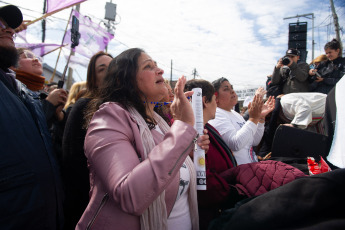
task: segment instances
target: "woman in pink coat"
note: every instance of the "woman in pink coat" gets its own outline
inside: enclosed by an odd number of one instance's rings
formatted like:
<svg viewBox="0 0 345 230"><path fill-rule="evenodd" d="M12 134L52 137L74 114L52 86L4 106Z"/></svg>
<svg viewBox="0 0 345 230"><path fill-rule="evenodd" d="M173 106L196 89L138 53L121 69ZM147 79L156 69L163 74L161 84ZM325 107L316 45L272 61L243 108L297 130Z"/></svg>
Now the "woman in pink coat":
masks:
<svg viewBox="0 0 345 230"><path fill-rule="evenodd" d="M90 194L90 201L76 228L77 229L148 229L152 230L173 229L198 229L198 214L197 210L195 169L189 156L197 139L197 131L193 128L194 122L194 117L192 108L186 96L190 96L193 92L182 93L186 80L183 76L179 79L175 88L175 98L171 106L171 110L175 121L171 127L158 115L153 110L155 103L163 98L167 90L162 76L164 71L157 67L157 63L141 49L134 48L125 51L112 60L98 97L90 102L86 118L89 122L88 129L84 145L85 153L89 163L91 189ZM203 135L198 140L198 144L203 148L208 148L208 135Z"/></svg>

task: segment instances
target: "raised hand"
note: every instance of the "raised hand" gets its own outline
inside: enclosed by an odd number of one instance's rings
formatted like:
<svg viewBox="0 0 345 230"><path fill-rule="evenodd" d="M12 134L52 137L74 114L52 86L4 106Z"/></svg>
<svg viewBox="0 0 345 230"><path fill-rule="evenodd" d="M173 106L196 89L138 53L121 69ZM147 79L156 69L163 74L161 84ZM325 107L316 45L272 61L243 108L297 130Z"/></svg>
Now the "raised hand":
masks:
<svg viewBox="0 0 345 230"><path fill-rule="evenodd" d="M187 98L187 97L191 97L193 95L193 91L189 91L184 93L184 89L186 81L186 78L183 76L178 79L178 80L174 90L175 94L175 97L172 104L171 105L170 109L173 116L174 120L180 120L185 122L193 126L194 126L195 120L193 110L191 105Z"/></svg>
<svg viewBox="0 0 345 230"><path fill-rule="evenodd" d="M255 95L258 95L262 97L262 99L267 92L263 87L260 87L256 90Z"/></svg>
<svg viewBox="0 0 345 230"><path fill-rule="evenodd" d="M257 124L259 121L261 117L261 113L263 105L263 100L261 96L259 95L255 95L252 102L248 104L249 120Z"/></svg>
<svg viewBox="0 0 345 230"><path fill-rule="evenodd" d="M272 96L270 96L267 101L266 101L262 107L262 109L260 119L265 119L266 115L267 115L271 112L272 112L275 106L275 98Z"/></svg>
<svg viewBox="0 0 345 230"><path fill-rule="evenodd" d="M55 89L49 93L46 99L48 101L56 107L56 111L55 111L57 119L61 121L64 117L64 112L63 114L62 110L64 107L67 100L67 92L63 89Z"/></svg>
<svg viewBox="0 0 345 230"><path fill-rule="evenodd" d="M67 100L67 92L63 89L55 89L49 93L46 99L48 101L55 106L58 106L62 104L65 105L65 104Z"/></svg>

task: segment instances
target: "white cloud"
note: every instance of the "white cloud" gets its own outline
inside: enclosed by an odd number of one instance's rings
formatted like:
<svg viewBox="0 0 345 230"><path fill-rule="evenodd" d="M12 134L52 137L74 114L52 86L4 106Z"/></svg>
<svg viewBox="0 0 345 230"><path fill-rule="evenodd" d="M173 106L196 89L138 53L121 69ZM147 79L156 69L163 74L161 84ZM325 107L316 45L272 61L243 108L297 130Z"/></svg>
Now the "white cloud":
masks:
<svg viewBox="0 0 345 230"><path fill-rule="evenodd" d="M297 21L297 19L282 20L287 17L311 13L315 14L315 28L314 33L315 39L315 57L322 53L324 44L334 36L334 30L332 26L325 27L330 21L329 3L321 0L314 1L308 0L263 0L259 1L253 0L211 0L112 0L117 6L118 21L121 17L121 22L116 26L115 37L109 45L108 52L115 56L129 47L140 47L147 51L165 71L164 77L170 78L170 63L173 59L173 78L175 79L183 74L190 78L195 67L200 77L212 81L220 77L227 77L236 88L264 85L266 80L266 76L272 73L273 67L278 59L283 56L287 48L288 36L288 24ZM82 4L80 9L82 14L92 16L96 22L104 17L105 0L89 0ZM51 43L60 43L66 22L56 19L48 19L47 41ZM42 0L27 1L17 0L11 0L14 4L38 11L42 10ZM344 6L337 6L339 21L341 26L345 24ZM311 28L308 32L308 45L309 53L307 62L311 61ZM39 23L30 36L40 39ZM67 19L70 11L66 10L55 16ZM308 21L308 28L312 27L311 19L300 18L300 21ZM57 60L49 57L47 59Z"/></svg>

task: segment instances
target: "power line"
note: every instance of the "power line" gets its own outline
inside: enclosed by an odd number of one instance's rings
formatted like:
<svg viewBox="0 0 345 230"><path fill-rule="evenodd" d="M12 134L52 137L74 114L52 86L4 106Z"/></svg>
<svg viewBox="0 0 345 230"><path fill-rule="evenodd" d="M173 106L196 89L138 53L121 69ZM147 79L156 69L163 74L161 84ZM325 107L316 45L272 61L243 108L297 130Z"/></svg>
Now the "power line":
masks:
<svg viewBox="0 0 345 230"><path fill-rule="evenodd" d="M14 6L16 6L21 9L22 9L36 13L38 13L40 16L39 17L43 15L42 13L34 10L23 7L16 5ZM69 21L66 19L60 18L52 15L50 16L49 17L65 21ZM9 4L14 5L11 3L5 2L0 0L1 3ZM33 17L35 16L30 16Z"/></svg>

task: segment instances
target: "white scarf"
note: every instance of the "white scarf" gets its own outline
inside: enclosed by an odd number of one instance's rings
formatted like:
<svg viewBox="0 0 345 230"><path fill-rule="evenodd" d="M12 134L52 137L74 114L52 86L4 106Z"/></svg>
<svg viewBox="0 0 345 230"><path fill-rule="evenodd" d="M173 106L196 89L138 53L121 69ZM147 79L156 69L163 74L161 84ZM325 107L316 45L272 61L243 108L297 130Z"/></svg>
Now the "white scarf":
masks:
<svg viewBox="0 0 345 230"><path fill-rule="evenodd" d="M141 230L167 230L167 213L165 201L165 192L164 190L143 213L140 218ZM142 139L144 151L144 156L146 160L147 156L155 146L155 143L151 132L147 124L143 118L138 112L137 110L132 107L128 107L128 110L132 117L137 123L139 127L140 134ZM186 163L189 169L190 174L191 178L189 193L189 201L193 230L197 230L199 228L198 223L197 197L196 194L196 176L193 163L189 157L186 158ZM153 117L159 127L164 134L168 132L170 128L168 124L158 114L154 112Z"/></svg>

